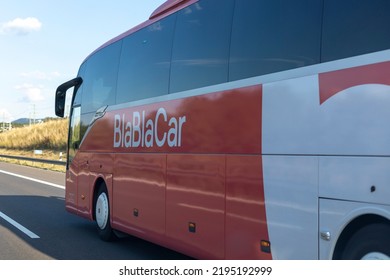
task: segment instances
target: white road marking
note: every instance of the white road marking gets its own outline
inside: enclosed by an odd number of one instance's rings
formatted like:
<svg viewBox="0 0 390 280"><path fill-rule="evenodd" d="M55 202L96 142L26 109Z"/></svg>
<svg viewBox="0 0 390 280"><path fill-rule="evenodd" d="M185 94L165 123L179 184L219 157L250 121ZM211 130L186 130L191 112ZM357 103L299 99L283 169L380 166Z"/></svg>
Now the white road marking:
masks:
<svg viewBox="0 0 390 280"><path fill-rule="evenodd" d="M29 236L30 238L35 239L40 238L40 237L31 231L29 230L25 227L18 223L14 220L9 217L2 212L0 210L0 218L2 218L24 233L25 234Z"/></svg>
<svg viewBox="0 0 390 280"><path fill-rule="evenodd" d="M65 189L65 187L61 185L56 184L41 180L40 180L25 176L14 173L8 172L9 171L0 170L0 174L1 173L17 177L28 180L36 182L47 185L58 188L63 189Z"/></svg>

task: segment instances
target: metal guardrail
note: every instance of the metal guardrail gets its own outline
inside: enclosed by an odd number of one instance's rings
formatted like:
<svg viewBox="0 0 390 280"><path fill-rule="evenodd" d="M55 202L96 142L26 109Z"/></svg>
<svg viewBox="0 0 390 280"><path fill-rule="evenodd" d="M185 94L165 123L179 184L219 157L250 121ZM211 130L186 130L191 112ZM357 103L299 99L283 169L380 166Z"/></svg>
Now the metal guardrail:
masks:
<svg viewBox="0 0 390 280"><path fill-rule="evenodd" d="M12 159L29 161L36 162L45 163L49 164L66 166L66 161L62 161L52 160L43 159L27 157L16 156L8 155L4 155L0 154L0 157Z"/></svg>

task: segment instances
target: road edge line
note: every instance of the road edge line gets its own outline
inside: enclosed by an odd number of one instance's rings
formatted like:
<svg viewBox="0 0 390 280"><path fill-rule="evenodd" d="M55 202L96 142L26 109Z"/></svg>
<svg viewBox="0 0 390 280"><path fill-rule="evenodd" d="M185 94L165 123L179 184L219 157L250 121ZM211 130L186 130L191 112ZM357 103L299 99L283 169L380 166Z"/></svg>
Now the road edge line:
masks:
<svg viewBox="0 0 390 280"><path fill-rule="evenodd" d="M2 170L0 170L0 173L17 177L28 180L33 181L39 183L40 183L51 186L56 188L65 189L65 187L61 185L56 184L41 180L29 177L14 173Z"/></svg>
<svg viewBox="0 0 390 280"><path fill-rule="evenodd" d="M6 221L28 236L33 239L37 239L40 238L40 237L28 229L11 218L0 211L0 218L4 219Z"/></svg>

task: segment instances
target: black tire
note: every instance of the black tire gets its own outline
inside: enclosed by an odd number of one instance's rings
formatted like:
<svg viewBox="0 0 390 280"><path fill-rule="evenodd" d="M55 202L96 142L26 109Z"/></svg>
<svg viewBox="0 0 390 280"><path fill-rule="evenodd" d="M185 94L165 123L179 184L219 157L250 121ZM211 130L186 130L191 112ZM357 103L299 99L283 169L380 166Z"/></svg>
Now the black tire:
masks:
<svg viewBox="0 0 390 280"><path fill-rule="evenodd" d="M102 240L107 241L112 241L116 239L116 235L114 233L110 223L110 207L108 194L107 189L104 183L99 187L95 200L95 219L99 236Z"/></svg>
<svg viewBox="0 0 390 280"><path fill-rule="evenodd" d="M390 225L382 223L368 225L362 228L355 233L347 243L340 259L349 260L372 259L390 259Z"/></svg>

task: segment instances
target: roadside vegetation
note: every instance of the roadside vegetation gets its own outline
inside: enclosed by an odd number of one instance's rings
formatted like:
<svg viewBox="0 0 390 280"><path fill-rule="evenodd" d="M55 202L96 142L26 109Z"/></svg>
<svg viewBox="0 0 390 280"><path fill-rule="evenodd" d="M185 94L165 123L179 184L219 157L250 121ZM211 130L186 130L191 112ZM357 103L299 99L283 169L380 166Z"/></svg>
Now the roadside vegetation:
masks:
<svg viewBox="0 0 390 280"><path fill-rule="evenodd" d="M0 154L48 159L53 160L65 160L66 149L68 129L68 119L56 119L33 125L15 128L10 131L0 133ZM20 164L60 171L64 171L65 167L49 164L45 164L28 161L13 160L2 158L0 156L0 161L5 161ZM60 155L62 152L62 159Z"/></svg>

